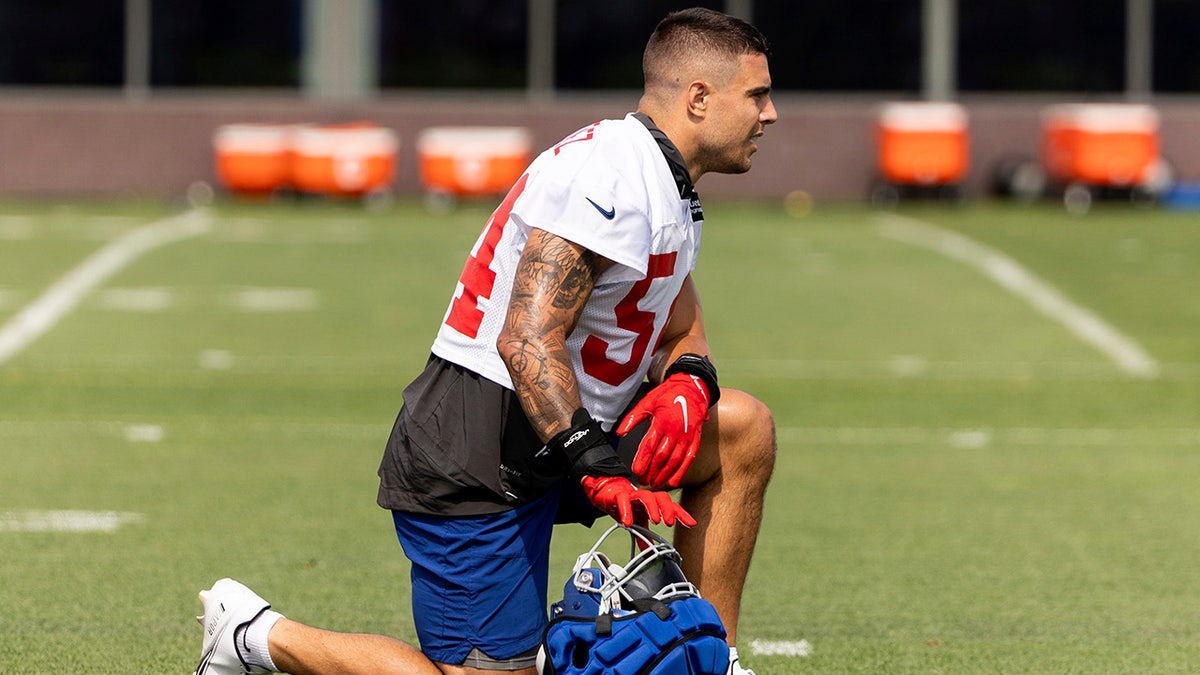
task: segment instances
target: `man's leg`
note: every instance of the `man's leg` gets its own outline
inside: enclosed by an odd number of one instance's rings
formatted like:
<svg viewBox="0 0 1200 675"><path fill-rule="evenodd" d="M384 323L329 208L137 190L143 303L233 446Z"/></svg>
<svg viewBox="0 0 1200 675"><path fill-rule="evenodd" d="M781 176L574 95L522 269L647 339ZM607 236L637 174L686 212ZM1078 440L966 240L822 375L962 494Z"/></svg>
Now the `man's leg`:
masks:
<svg viewBox="0 0 1200 675"><path fill-rule="evenodd" d="M285 672L297 675L311 673L408 673L434 675L443 672L417 649L400 641L381 636L344 634L321 630L290 621L271 609L271 605L254 591L234 580L225 578L198 594L205 613L198 618L204 630L200 664L196 668L196 675L231 675Z"/></svg>
<svg viewBox="0 0 1200 675"><path fill-rule="evenodd" d="M533 675L536 650L546 621L549 544L560 495L555 491L534 502L505 512L482 516L449 518L393 513L397 534L411 562L414 617L423 650L385 636L334 632L291 621L267 610L270 604L240 583L224 579L200 595L205 608L205 635L199 674L214 675L243 672L240 663L250 663L253 673L277 671L303 675L313 673L429 674L448 673L459 675L506 672Z"/></svg>
<svg viewBox="0 0 1200 675"><path fill-rule="evenodd" d="M314 628L286 619L278 620L270 634L270 653L275 664L281 671L295 675L341 674L350 675L442 675L497 675L497 671L442 664L435 664L414 647L393 638L377 635L338 633ZM507 671L515 675L536 675L536 669L528 668L517 671Z"/></svg>
<svg viewBox="0 0 1200 675"><path fill-rule="evenodd" d="M327 673L364 674L410 673L414 675L440 675L444 672L414 647L393 638L375 635L338 633L314 628L284 618L279 620L271 630L269 638L270 655L279 671L296 675L305 675Z"/></svg>
<svg viewBox="0 0 1200 675"><path fill-rule="evenodd" d="M675 546L683 558L683 571L717 610L728 632L728 643L735 646L742 594L761 523L765 492L774 467L776 446L774 422L769 409L760 401L741 391L723 388L717 408L705 424L700 449L684 480L681 504L699 523L694 528L675 528Z"/></svg>

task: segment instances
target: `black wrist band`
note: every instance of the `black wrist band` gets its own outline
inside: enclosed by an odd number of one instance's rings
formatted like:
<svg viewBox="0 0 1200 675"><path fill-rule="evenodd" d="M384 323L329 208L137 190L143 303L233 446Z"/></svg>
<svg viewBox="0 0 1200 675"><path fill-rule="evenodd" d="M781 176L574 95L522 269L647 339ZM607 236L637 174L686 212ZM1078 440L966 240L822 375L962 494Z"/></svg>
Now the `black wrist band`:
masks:
<svg viewBox="0 0 1200 675"><path fill-rule="evenodd" d="M705 384L709 394L709 406L715 406L720 397L720 392L715 367L708 357L690 353L684 353L665 370L664 378L676 373L681 373L696 376Z"/></svg>
<svg viewBox="0 0 1200 675"><path fill-rule="evenodd" d="M581 407L573 414L571 427L557 434L547 442L546 447L561 452L568 460L570 467L570 474L575 480L587 475L596 476L631 476L631 472L623 465L600 425Z"/></svg>

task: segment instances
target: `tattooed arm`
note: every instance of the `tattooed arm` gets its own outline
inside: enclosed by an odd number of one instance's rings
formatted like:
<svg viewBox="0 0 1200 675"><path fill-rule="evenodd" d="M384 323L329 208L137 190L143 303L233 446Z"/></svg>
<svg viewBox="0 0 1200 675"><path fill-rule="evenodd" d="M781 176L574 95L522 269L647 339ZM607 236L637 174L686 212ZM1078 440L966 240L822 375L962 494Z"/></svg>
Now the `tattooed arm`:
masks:
<svg viewBox="0 0 1200 675"><path fill-rule="evenodd" d="M497 339L498 350L511 376L516 393L528 418L543 441L570 427L573 412L582 407L578 386L565 342L573 330L600 273L613 263L569 241L535 228L530 234L519 262L504 327Z"/></svg>

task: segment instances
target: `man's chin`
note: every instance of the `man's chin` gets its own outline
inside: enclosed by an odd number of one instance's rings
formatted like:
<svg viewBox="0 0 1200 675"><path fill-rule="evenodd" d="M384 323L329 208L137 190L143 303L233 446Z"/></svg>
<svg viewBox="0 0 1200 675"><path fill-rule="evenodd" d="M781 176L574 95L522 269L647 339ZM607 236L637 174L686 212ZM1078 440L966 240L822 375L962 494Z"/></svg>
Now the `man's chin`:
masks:
<svg viewBox="0 0 1200 675"><path fill-rule="evenodd" d="M722 165L716 168L709 169L710 172L724 174L740 174L748 172L751 167L751 159L749 155L735 159L730 159L727 164Z"/></svg>

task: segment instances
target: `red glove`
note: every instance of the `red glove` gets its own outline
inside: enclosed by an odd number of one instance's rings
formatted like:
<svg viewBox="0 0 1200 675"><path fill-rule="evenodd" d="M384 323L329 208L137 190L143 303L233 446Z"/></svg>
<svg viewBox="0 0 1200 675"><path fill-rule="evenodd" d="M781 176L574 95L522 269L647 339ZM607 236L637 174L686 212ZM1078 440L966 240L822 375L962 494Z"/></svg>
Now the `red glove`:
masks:
<svg viewBox="0 0 1200 675"><path fill-rule="evenodd" d="M654 523L661 522L668 526L673 526L676 522L687 527L696 526L696 520L679 505L672 501L667 493L636 488L627 478L619 476L586 476L580 481L587 496L593 505L605 512L626 527L634 525L636 520L645 518Z"/></svg>
<svg viewBox="0 0 1200 675"><path fill-rule="evenodd" d="M617 435L625 435L646 418L651 419L651 425L640 443L631 468L642 483L654 487L677 487L697 454L702 423L709 418L710 396L707 386L701 378L685 373L674 373L653 389L631 410L617 430Z"/></svg>

